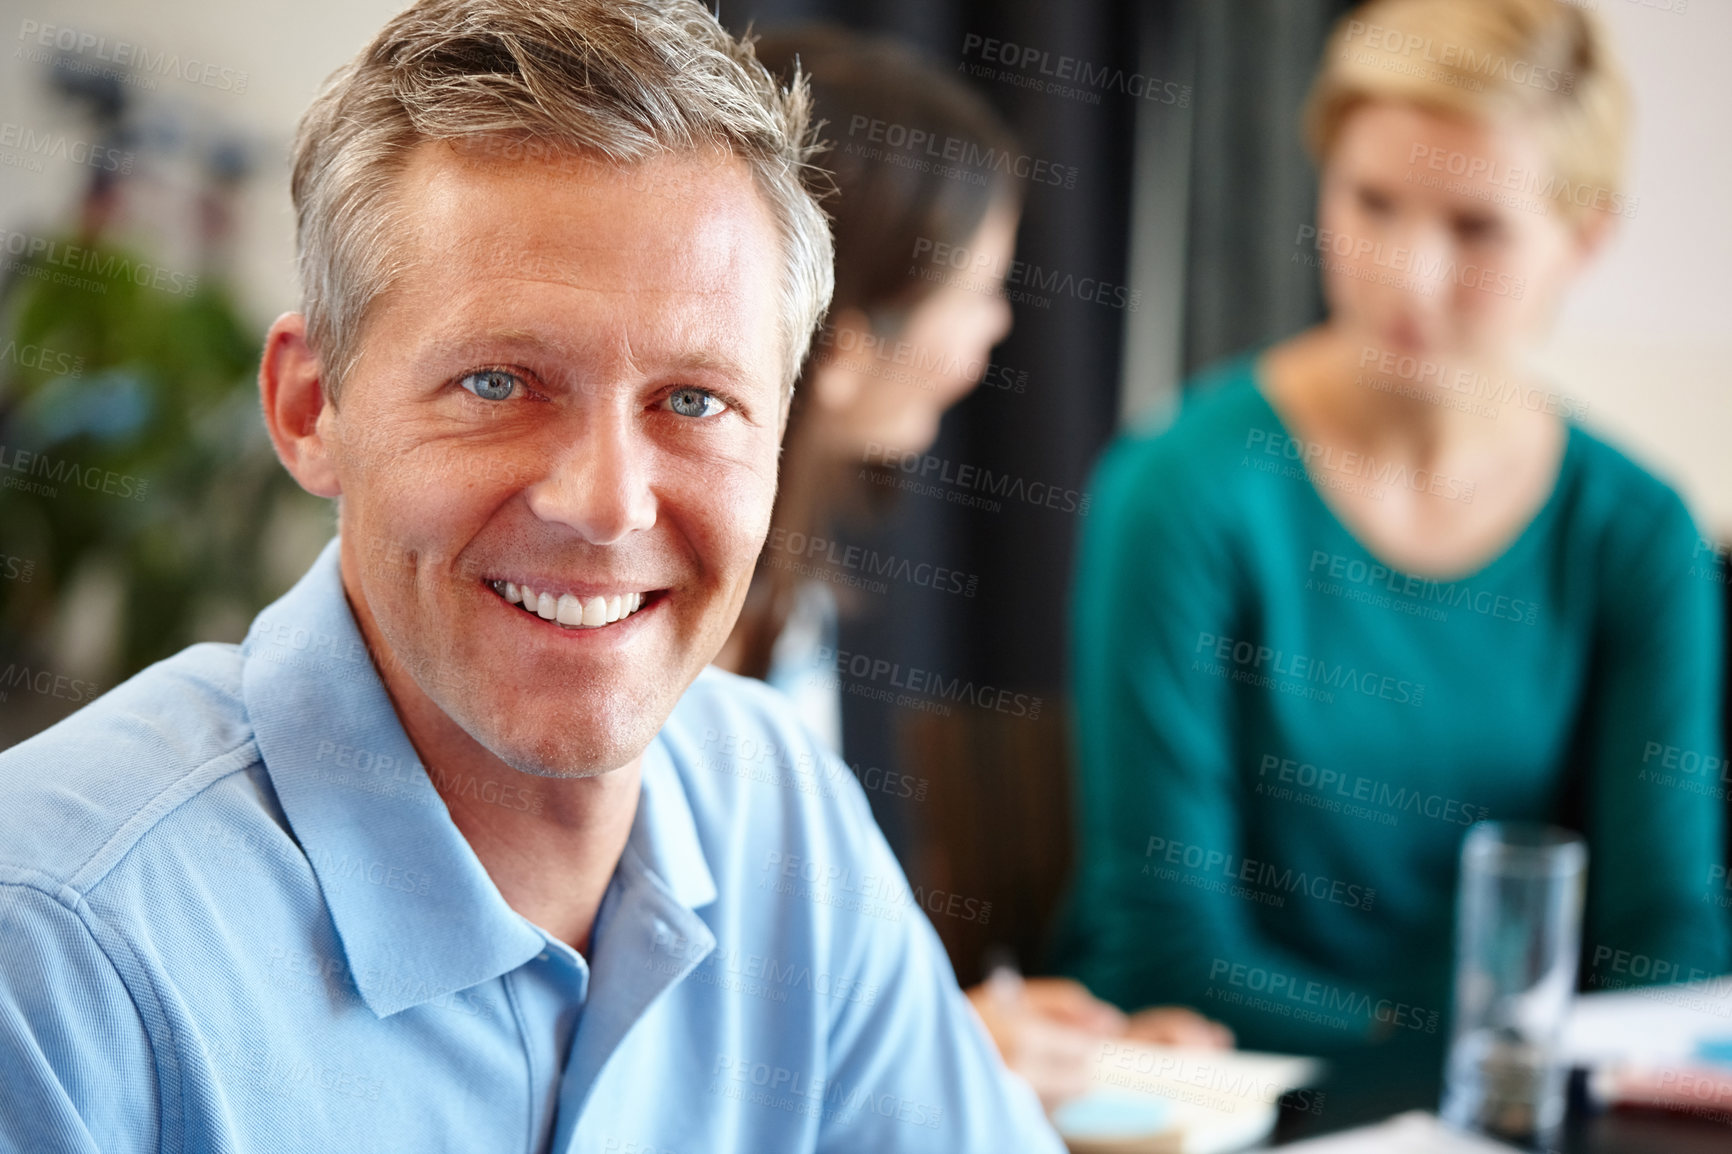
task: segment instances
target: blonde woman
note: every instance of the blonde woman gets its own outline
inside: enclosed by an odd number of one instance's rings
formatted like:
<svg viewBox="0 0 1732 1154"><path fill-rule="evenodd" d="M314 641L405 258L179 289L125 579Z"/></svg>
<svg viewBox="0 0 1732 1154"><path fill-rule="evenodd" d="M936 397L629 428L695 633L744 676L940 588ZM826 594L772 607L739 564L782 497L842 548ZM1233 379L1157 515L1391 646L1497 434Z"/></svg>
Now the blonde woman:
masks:
<svg viewBox="0 0 1732 1154"><path fill-rule="evenodd" d="M1626 120L1624 88L1594 17L1557 0L1381 0L1345 16L1331 37L1304 119L1321 178L1317 224L1299 230L1297 251L1320 269L1329 315L1319 326L1202 374L1177 422L1161 436L1125 436L1098 467L1074 610L1082 860L1068 927L1069 970L1121 1006L1184 1001L1229 1024L1245 1046L1323 1052L1398 1038L1425 1051L1446 1031L1454 883L1464 827L1483 817L1579 824L1592 849L1582 974L1589 985L1621 982L1608 959L1644 956L1683 978L1726 968L1725 924L1704 890L1722 842L1719 803L1661 782L1654 750L1718 756L1719 617L1712 583L1689 571L1698 533L1676 493L1575 422L1577 408L1527 364L1566 291L1631 204L1618 180Z"/></svg>

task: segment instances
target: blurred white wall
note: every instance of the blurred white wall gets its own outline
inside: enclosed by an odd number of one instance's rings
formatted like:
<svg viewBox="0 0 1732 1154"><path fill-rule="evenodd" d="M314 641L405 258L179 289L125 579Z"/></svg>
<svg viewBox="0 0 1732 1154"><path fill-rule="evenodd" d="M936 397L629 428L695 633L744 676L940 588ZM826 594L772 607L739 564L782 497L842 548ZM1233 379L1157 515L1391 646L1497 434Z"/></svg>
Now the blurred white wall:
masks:
<svg viewBox="0 0 1732 1154"><path fill-rule="evenodd" d="M1588 403L1588 424L1679 486L1706 528L1732 538L1732 195L1732 71L1725 54L1732 41L1732 1L1688 0L1681 14L1658 6L1680 0L1592 0L1610 28L1633 87L1637 107L1626 191L1641 199L1634 218L1620 221L1621 231L1567 303L1544 358L1566 391Z"/></svg>
<svg viewBox="0 0 1732 1154"><path fill-rule="evenodd" d="M191 272L189 245L194 225L187 198L192 150L215 132L242 136L261 162L238 207L237 262L232 275L247 314L261 326L294 303L293 224L287 188L289 147L295 122L325 77L363 46L404 0L249 0L243 5L216 0L0 0L0 120L36 133L84 134L76 114L44 90L45 65L29 58L31 51L44 52L30 28L50 25L108 38L105 48L86 47L79 59L101 66L99 52L114 55L119 40L143 47L153 60L161 54L218 66L210 84L166 74L152 77L155 86L129 85L162 147L141 152L138 187L130 192L149 224L132 230L136 242L173 268ZM0 165L0 227L25 232L63 227L88 172L63 160L46 156L38 173L14 163ZM163 220L181 226L164 231ZM247 73L243 92L237 79Z"/></svg>

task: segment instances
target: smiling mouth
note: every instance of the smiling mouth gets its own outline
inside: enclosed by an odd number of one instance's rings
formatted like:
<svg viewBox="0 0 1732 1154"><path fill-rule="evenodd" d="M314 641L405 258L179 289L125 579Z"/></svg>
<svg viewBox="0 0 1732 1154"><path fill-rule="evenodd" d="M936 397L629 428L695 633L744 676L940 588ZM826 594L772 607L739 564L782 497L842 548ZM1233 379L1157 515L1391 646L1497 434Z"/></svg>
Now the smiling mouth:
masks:
<svg viewBox="0 0 1732 1154"><path fill-rule="evenodd" d="M655 591L631 591L580 598L572 594L541 590L503 580L489 579L482 582L508 603L518 606L519 610L569 629L595 629L619 622L633 615L655 599Z"/></svg>

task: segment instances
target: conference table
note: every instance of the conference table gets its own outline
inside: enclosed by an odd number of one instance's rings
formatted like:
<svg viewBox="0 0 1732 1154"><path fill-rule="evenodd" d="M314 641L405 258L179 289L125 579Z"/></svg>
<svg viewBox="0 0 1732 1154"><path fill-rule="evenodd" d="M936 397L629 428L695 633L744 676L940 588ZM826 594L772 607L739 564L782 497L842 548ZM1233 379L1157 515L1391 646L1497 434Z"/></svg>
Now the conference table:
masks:
<svg viewBox="0 0 1732 1154"><path fill-rule="evenodd" d="M1314 1089L1323 1096L1321 1111L1282 1108L1272 1145L1279 1146L1341 1130L1372 1124L1410 1110L1437 1110L1441 1078L1397 1070L1376 1054L1332 1059L1322 1081ZM1691 1116L1619 1110L1596 1112L1584 1105L1581 1094L1572 1092L1570 1113L1563 1136L1551 1154L1732 1154L1732 1125Z"/></svg>

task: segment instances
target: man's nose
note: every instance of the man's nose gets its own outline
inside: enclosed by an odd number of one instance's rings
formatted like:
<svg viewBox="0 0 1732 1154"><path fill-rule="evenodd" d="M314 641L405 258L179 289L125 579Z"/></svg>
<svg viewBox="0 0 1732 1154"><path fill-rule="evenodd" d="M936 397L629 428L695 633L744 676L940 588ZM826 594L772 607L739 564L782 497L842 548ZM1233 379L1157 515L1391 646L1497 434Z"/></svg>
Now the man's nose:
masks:
<svg viewBox="0 0 1732 1154"><path fill-rule="evenodd" d="M649 459L653 449L628 413L603 412L586 415L579 435L563 440L552 458L547 474L524 490L531 511L543 521L567 525L592 545L616 544L631 533L654 526L658 507L650 480Z"/></svg>

